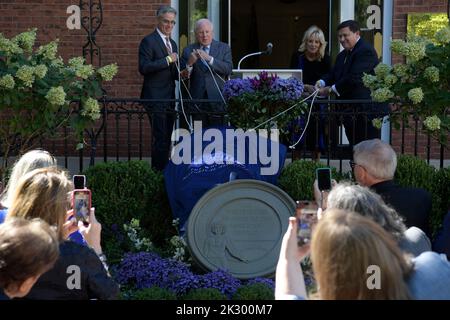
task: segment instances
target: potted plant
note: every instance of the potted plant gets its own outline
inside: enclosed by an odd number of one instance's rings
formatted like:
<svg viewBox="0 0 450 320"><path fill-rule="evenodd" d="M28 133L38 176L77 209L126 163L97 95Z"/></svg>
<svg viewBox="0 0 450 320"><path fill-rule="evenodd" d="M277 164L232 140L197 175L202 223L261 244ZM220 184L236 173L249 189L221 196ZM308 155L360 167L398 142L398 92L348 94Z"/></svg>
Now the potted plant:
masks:
<svg viewBox="0 0 450 320"><path fill-rule="evenodd" d="M261 72L257 77L241 79L233 79L226 82L224 86L224 96L228 103L228 112L231 124L236 127L246 130L257 128L264 129L278 128L282 134L287 132L288 123L295 119L304 112L305 105L299 102L304 88L303 83L295 78L281 79L276 75L265 72ZM290 111L283 112L294 106ZM276 116L272 121L267 121Z"/></svg>

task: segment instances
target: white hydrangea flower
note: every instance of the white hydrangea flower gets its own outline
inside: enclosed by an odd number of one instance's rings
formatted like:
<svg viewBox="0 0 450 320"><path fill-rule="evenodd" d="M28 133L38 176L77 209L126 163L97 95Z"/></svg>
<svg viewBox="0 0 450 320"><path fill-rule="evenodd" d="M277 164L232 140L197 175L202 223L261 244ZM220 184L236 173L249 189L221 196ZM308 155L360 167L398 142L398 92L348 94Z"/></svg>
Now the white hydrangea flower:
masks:
<svg viewBox="0 0 450 320"><path fill-rule="evenodd" d="M426 68L424 74L425 78L426 78L432 82L439 82L440 77L439 74L439 70L437 67L433 66Z"/></svg>
<svg viewBox="0 0 450 320"><path fill-rule="evenodd" d="M381 118L376 118L372 120L372 123L373 127L378 128L376 129L381 129L383 124L383 119Z"/></svg>
<svg viewBox="0 0 450 320"><path fill-rule="evenodd" d="M59 87L52 87L47 93L46 98L49 102L51 104L60 106L65 104L66 102L65 97L66 99L66 94L62 86L57 86Z"/></svg>
<svg viewBox="0 0 450 320"><path fill-rule="evenodd" d="M434 116L428 117L423 121L424 125L427 129L431 131L435 131L440 130L441 121L439 117L435 115Z"/></svg>
<svg viewBox="0 0 450 320"><path fill-rule="evenodd" d="M30 66L24 65L19 68L16 73L16 77L22 81L26 87L32 87L33 84L35 79L34 74L34 68Z"/></svg>
<svg viewBox="0 0 450 320"><path fill-rule="evenodd" d="M46 66L41 64L35 67L34 68L34 74L40 79L44 78L47 73L48 69Z"/></svg>
<svg viewBox="0 0 450 320"><path fill-rule="evenodd" d="M104 81L111 81L118 71L118 68L116 63L112 64L111 64L98 69L97 71L101 76Z"/></svg>
<svg viewBox="0 0 450 320"><path fill-rule="evenodd" d="M413 88L415 89L411 89L408 93L408 98L415 104L421 103L424 97L424 96L423 92L421 88Z"/></svg>
<svg viewBox="0 0 450 320"><path fill-rule="evenodd" d="M46 45L42 46L39 47L37 51L38 54L43 56L45 59L50 60L55 60L58 48L58 40L59 42L58 38L57 40L51 42Z"/></svg>
<svg viewBox="0 0 450 320"><path fill-rule="evenodd" d="M0 87L2 87L8 89L13 89L15 85L14 77L9 74L6 75L0 78Z"/></svg>
<svg viewBox="0 0 450 320"><path fill-rule="evenodd" d="M436 33L435 37L438 42L442 44L446 44L450 43L450 28L448 27L447 27L440 30Z"/></svg>
<svg viewBox="0 0 450 320"><path fill-rule="evenodd" d="M380 88L372 92L371 95L372 99L377 102L385 102L394 97L394 92L393 92L387 88L383 87L384 88Z"/></svg>

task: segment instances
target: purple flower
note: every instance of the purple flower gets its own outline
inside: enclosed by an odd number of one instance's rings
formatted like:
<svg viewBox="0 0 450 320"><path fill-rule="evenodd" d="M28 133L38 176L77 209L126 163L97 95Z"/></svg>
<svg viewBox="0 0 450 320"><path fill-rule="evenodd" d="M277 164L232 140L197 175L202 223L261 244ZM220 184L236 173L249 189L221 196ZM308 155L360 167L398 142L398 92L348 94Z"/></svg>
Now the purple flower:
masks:
<svg viewBox="0 0 450 320"><path fill-rule="evenodd" d="M273 290L275 289L275 285L274 280L266 278L256 278L248 280L246 284L248 285L252 285L257 283L261 283L265 285Z"/></svg>

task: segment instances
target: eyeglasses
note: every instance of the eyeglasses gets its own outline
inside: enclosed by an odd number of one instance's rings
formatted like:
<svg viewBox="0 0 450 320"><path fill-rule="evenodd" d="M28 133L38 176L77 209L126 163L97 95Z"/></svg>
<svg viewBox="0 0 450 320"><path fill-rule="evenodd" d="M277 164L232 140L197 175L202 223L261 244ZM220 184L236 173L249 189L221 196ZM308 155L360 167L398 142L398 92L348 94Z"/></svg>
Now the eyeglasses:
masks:
<svg viewBox="0 0 450 320"><path fill-rule="evenodd" d="M355 166L356 168L357 163L353 162L355 161L350 160L349 163L352 170L354 170Z"/></svg>
<svg viewBox="0 0 450 320"><path fill-rule="evenodd" d="M175 20L171 20L163 19L162 22L164 24L168 24L175 25L176 23L176 21Z"/></svg>

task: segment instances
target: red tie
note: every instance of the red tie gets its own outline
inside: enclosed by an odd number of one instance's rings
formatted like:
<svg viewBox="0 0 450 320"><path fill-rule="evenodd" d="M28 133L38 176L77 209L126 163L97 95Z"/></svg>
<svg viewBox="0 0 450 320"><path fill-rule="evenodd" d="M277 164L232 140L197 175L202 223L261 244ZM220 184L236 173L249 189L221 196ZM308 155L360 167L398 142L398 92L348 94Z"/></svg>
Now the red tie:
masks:
<svg viewBox="0 0 450 320"><path fill-rule="evenodd" d="M166 47L169 55L172 54L172 51L170 43L169 37L164 38L166 39Z"/></svg>

